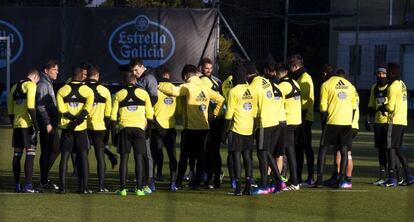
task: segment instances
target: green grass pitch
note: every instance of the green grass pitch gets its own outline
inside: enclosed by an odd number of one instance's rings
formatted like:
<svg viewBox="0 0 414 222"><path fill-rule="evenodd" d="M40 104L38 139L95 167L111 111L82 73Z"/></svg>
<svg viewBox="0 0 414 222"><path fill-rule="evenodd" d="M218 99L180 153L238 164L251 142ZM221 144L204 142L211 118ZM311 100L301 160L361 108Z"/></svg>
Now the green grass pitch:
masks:
<svg viewBox="0 0 414 222"><path fill-rule="evenodd" d="M370 184L377 179L378 170L377 155L372 142L373 134L368 132L360 132L354 143L353 154L354 165L353 190L323 188L317 189L302 188L300 191L282 192L278 194L262 196L247 196L237 197L225 195L230 190L227 176L220 190L180 190L174 194L167 190L168 181L157 183L158 190L151 195L140 197L130 194L126 197L117 196L112 193L106 194L82 195L76 193L76 179L70 177L71 163L69 163L69 171L67 179L69 184L68 190L72 192L63 196L48 192L41 194L13 194L14 185L11 164L12 159L11 138L12 133L10 127L0 127L0 221L153 221L301 221L414 221L414 186L408 187L388 188L376 187ZM414 160L414 137L413 130L409 129L405 137L403 152L407 155L410 160ZM117 168L111 169L107 160L106 184L113 192L118 186L118 177ZM92 151L89 156L90 164L90 187L96 190L97 183L96 164ZM39 168L38 163L40 151L38 151L35 161L34 183L38 186L39 176ZM313 146L316 154L319 143L320 131L314 129L313 140ZM58 182L58 170L59 157L52 170L51 177L53 181ZM332 159L330 155L327 161L326 178L330 175ZM164 174L168 179L168 158L165 153ZM129 169L129 176L133 177L133 158L130 158ZM226 149L222 148L223 168L225 172ZM257 168L257 158L255 158L255 177L259 176ZM131 182L129 186L134 187Z"/></svg>

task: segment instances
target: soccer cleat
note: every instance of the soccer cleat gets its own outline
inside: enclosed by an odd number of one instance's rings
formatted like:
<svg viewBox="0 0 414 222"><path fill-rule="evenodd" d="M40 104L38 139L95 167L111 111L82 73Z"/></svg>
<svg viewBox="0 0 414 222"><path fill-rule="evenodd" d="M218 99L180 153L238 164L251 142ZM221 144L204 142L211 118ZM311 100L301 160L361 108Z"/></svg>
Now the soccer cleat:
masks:
<svg viewBox="0 0 414 222"><path fill-rule="evenodd" d="M117 157L116 155L112 155L114 156L109 156L108 159L110 160L112 169L114 169L117 164L118 164Z"/></svg>
<svg viewBox="0 0 414 222"><path fill-rule="evenodd" d="M115 194L121 196L127 196L127 189L121 189L123 190L119 190L115 191Z"/></svg>
<svg viewBox="0 0 414 222"><path fill-rule="evenodd" d="M170 185L170 191L175 192L178 190L178 189L175 182L172 182Z"/></svg>
<svg viewBox="0 0 414 222"><path fill-rule="evenodd" d="M155 182L153 178L150 179L149 187L153 193L154 191L155 193L156 189Z"/></svg>
<svg viewBox="0 0 414 222"><path fill-rule="evenodd" d="M23 189L21 185L19 184L21 183L17 183L15 186L15 192L18 193L22 192Z"/></svg>
<svg viewBox="0 0 414 222"><path fill-rule="evenodd" d="M39 191L34 188L32 184L26 184L23 189L22 192L25 193L39 193Z"/></svg>
<svg viewBox="0 0 414 222"><path fill-rule="evenodd" d="M405 178L400 178L397 183L398 183L399 186L406 186L407 184L406 180L403 179Z"/></svg>
<svg viewBox="0 0 414 222"><path fill-rule="evenodd" d="M283 176L281 176L281 180L286 183L287 181L288 183L288 181L287 177Z"/></svg>
<svg viewBox="0 0 414 222"><path fill-rule="evenodd" d="M300 186L298 185L293 185L293 184L288 186L284 189L282 190L284 191L296 191L300 189Z"/></svg>
<svg viewBox="0 0 414 222"><path fill-rule="evenodd" d="M137 189L135 193L137 196L145 196L146 194L143 190L139 189Z"/></svg>
<svg viewBox="0 0 414 222"><path fill-rule="evenodd" d="M84 194L93 194L93 191L89 189L88 190L87 188L83 190L79 193Z"/></svg>
<svg viewBox="0 0 414 222"><path fill-rule="evenodd" d="M157 173L156 177L155 178L156 181L164 181L165 179L165 177L161 174Z"/></svg>
<svg viewBox="0 0 414 222"><path fill-rule="evenodd" d="M340 184L340 188L347 189L352 189L352 182L348 181L344 181Z"/></svg>
<svg viewBox="0 0 414 222"><path fill-rule="evenodd" d="M414 184L414 176L411 176L407 178L407 184L405 185L409 186Z"/></svg>
<svg viewBox="0 0 414 222"><path fill-rule="evenodd" d="M249 179L248 183L249 181L250 186L254 188L258 188L258 186L253 178L249 178L248 181Z"/></svg>
<svg viewBox="0 0 414 222"><path fill-rule="evenodd" d="M314 178L308 178L305 182L308 187L313 185L315 182L313 179Z"/></svg>
<svg viewBox="0 0 414 222"><path fill-rule="evenodd" d="M385 183L385 180L384 180L380 178L381 179L379 179L373 183L373 185L380 186L384 183Z"/></svg>
<svg viewBox="0 0 414 222"><path fill-rule="evenodd" d="M330 178L330 179L323 181L323 185L327 187L334 187L338 185L338 180L334 178Z"/></svg>
<svg viewBox="0 0 414 222"><path fill-rule="evenodd" d="M268 187L267 190L268 193L274 193L276 190L276 186L274 185L272 185Z"/></svg>
<svg viewBox="0 0 414 222"><path fill-rule="evenodd" d="M236 180L233 179L231 182L231 188L235 189L236 187Z"/></svg>
<svg viewBox="0 0 414 222"><path fill-rule="evenodd" d="M143 190L145 194L151 194L152 192L152 191L149 186L145 186L141 189Z"/></svg>
<svg viewBox="0 0 414 222"><path fill-rule="evenodd" d="M223 182L224 177L225 175L223 171L221 171L219 179L220 179L220 184L224 183Z"/></svg>
<svg viewBox="0 0 414 222"><path fill-rule="evenodd" d="M105 188L99 188L98 193L105 193L109 192L109 189Z"/></svg>
<svg viewBox="0 0 414 222"><path fill-rule="evenodd" d="M49 180L48 179L47 183L44 184L40 183L41 188L45 189L54 190L58 190L59 188L58 186Z"/></svg>
<svg viewBox="0 0 414 222"><path fill-rule="evenodd" d="M287 187L285 182L281 181L278 185L279 191L283 191L282 190L286 189L286 187Z"/></svg>
<svg viewBox="0 0 414 222"><path fill-rule="evenodd" d="M190 172L182 178L186 181L190 181L194 176L194 172L192 171L190 171Z"/></svg>
<svg viewBox="0 0 414 222"><path fill-rule="evenodd" d="M389 178L387 181L382 184L382 186L387 187L397 187L398 183L397 185L397 180L393 178Z"/></svg>
<svg viewBox="0 0 414 222"><path fill-rule="evenodd" d="M65 189L60 188L55 192L58 194L66 194L66 193Z"/></svg>
<svg viewBox="0 0 414 222"><path fill-rule="evenodd" d="M243 193L240 191L235 191L237 190L230 192L227 193L227 195L240 196L241 196L245 193L243 191Z"/></svg>
<svg viewBox="0 0 414 222"><path fill-rule="evenodd" d="M260 188L256 189L252 192L252 194L257 195L265 195L269 194L269 193L267 189L263 189Z"/></svg>

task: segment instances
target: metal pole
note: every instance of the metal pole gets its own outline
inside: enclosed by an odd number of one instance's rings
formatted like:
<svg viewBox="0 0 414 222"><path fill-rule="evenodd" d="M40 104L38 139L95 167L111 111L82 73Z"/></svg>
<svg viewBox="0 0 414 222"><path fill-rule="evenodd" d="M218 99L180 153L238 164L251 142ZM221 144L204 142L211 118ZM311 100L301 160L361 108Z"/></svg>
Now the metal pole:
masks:
<svg viewBox="0 0 414 222"><path fill-rule="evenodd" d="M285 0L285 10L284 27L284 42L283 55L284 63L288 62L287 61L287 54L288 36L288 16L289 4L289 0Z"/></svg>
<svg viewBox="0 0 414 222"><path fill-rule="evenodd" d="M220 11L218 11L218 13L220 17L223 21L225 25L229 31L233 38L236 42L236 43L240 48L243 54L249 62L250 61L252 60L250 58L243 47L235 34L229 25L227 21L224 17Z"/></svg>
<svg viewBox="0 0 414 222"><path fill-rule="evenodd" d="M9 95L10 91L10 59L11 55L10 54L11 50L10 47L10 36L7 36L6 39L6 46L7 44L6 51L6 83L7 95Z"/></svg>
<svg viewBox="0 0 414 222"><path fill-rule="evenodd" d="M393 0L389 0L389 25L391 26L393 22Z"/></svg>

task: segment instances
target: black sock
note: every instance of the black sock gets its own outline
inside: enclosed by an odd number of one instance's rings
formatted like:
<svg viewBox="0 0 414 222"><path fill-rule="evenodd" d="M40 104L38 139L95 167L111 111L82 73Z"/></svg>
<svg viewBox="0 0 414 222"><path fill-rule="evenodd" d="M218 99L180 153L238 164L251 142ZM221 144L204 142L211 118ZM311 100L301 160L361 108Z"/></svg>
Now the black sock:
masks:
<svg viewBox="0 0 414 222"><path fill-rule="evenodd" d="M129 154L125 153L120 155L121 159L120 166L119 166L120 184L120 188L121 190L125 189L126 180L127 172L128 160Z"/></svg>
<svg viewBox="0 0 414 222"><path fill-rule="evenodd" d="M13 158L13 164L12 162L14 176L15 182L16 184L20 183L20 179L21 167L20 163L22 156L22 152L15 152Z"/></svg>
<svg viewBox="0 0 414 222"><path fill-rule="evenodd" d="M33 170L34 160L35 156L35 152L31 151L32 152L26 152L25 167L25 176L26 184L32 184Z"/></svg>

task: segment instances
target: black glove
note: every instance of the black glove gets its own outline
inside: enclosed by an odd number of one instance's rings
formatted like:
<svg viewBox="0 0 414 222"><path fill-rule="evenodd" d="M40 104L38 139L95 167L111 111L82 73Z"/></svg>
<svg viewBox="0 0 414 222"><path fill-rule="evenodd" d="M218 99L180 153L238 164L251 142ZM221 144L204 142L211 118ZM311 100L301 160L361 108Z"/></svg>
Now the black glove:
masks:
<svg viewBox="0 0 414 222"><path fill-rule="evenodd" d="M166 130L160 125L158 121L154 118L153 123L155 131L159 136L164 137L166 134Z"/></svg>
<svg viewBox="0 0 414 222"><path fill-rule="evenodd" d="M307 112L307 109L302 109L301 114L302 122L304 122Z"/></svg>
<svg viewBox="0 0 414 222"><path fill-rule="evenodd" d="M154 127L153 120L149 119L147 119L147 127L145 131L145 137L146 139L150 138L152 130Z"/></svg>
<svg viewBox="0 0 414 222"><path fill-rule="evenodd" d="M110 121L110 125L109 130L111 131L111 135L112 143L114 146L117 146L118 140L118 135L116 131L116 121Z"/></svg>
<svg viewBox="0 0 414 222"><path fill-rule="evenodd" d="M12 114L13 115L9 115L10 121L10 122L13 128L14 119L14 115Z"/></svg>
<svg viewBox="0 0 414 222"><path fill-rule="evenodd" d="M66 112L62 114L63 118L64 116L65 118L70 120L73 121L76 119L76 116L71 114L72 113Z"/></svg>
<svg viewBox="0 0 414 222"><path fill-rule="evenodd" d="M76 116L74 121L79 125L79 124L83 123L83 122L88 114L88 111L84 109L82 109Z"/></svg>
<svg viewBox="0 0 414 222"><path fill-rule="evenodd" d="M380 105L377 109L377 111L381 112L382 116L386 116L387 108L386 110L386 106L387 105L384 104Z"/></svg>
<svg viewBox="0 0 414 222"><path fill-rule="evenodd" d="M221 138L220 138L222 143L225 144L226 144L226 143L228 136L230 127L232 122L231 121L231 120L224 119L226 120L224 120L223 129L221 134Z"/></svg>
<svg viewBox="0 0 414 222"><path fill-rule="evenodd" d="M37 121L36 115L36 111L33 109L28 109L29 114L32 121L33 127L36 132L40 131L39 130L39 127Z"/></svg>
<svg viewBox="0 0 414 222"><path fill-rule="evenodd" d="M105 127L108 131L110 128L110 117L104 117L104 121Z"/></svg>
<svg viewBox="0 0 414 222"><path fill-rule="evenodd" d="M328 114L325 110L325 112L321 112L321 122L322 130L325 128L327 121Z"/></svg>
<svg viewBox="0 0 414 222"><path fill-rule="evenodd" d="M74 121L70 121L67 125L66 129L73 130L77 127L78 124Z"/></svg>
<svg viewBox="0 0 414 222"><path fill-rule="evenodd" d="M372 123L367 120L365 122L365 127L367 131L372 131Z"/></svg>

